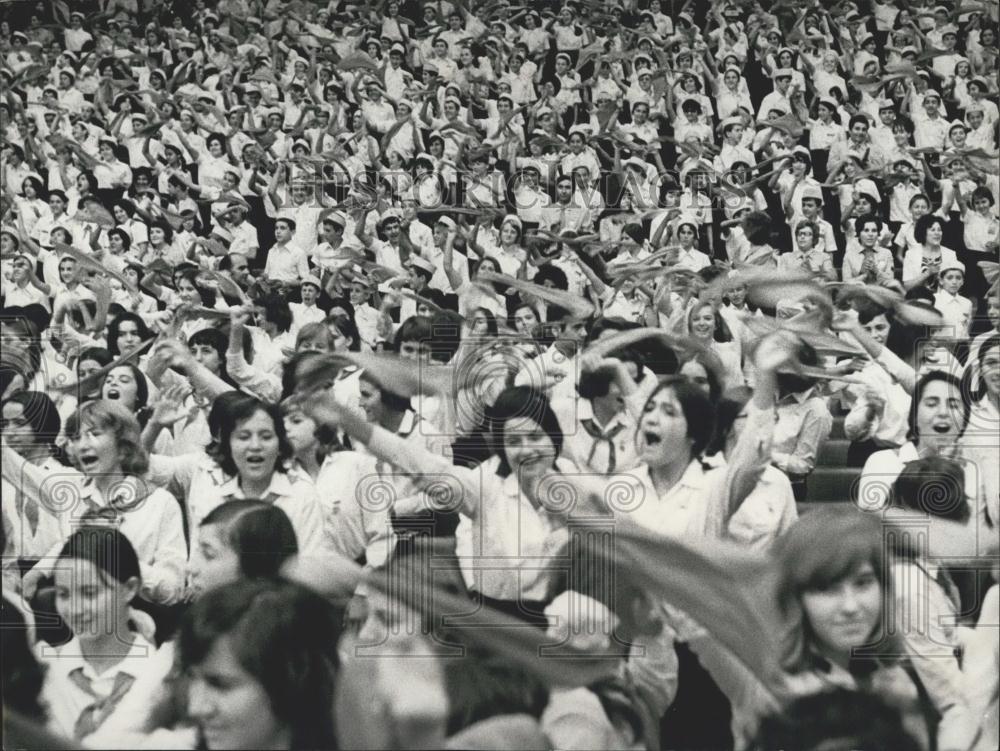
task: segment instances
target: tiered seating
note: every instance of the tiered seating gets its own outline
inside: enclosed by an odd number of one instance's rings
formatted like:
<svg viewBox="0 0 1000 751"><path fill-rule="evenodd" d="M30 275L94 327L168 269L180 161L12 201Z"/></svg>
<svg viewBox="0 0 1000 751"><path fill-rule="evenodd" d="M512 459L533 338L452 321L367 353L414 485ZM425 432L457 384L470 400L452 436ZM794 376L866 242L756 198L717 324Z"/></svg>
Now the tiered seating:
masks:
<svg viewBox="0 0 1000 751"><path fill-rule="evenodd" d="M861 466L848 466L847 459L849 442L844 433L844 416L835 412L834 423L829 439L819 448L816 468L810 476L808 482L807 501L799 505L800 514L820 504L840 503L847 504L853 502L853 490L861 471Z"/></svg>

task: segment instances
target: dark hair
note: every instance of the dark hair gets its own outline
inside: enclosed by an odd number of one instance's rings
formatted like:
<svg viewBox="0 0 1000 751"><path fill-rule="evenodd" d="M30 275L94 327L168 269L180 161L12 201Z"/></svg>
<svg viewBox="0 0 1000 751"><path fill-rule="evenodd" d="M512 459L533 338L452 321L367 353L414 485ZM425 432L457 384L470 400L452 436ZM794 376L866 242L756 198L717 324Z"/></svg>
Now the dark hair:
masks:
<svg viewBox="0 0 1000 751"><path fill-rule="evenodd" d="M396 332L393 341L393 348L397 353L400 349L401 345L405 342L411 342L430 343L433 337L433 330L431 322L426 318L414 315L403 321Z"/></svg>
<svg viewBox="0 0 1000 751"><path fill-rule="evenodd" d="M279 332L284 333L290 331L293 321L293 317L286 297L277 293L272 292L264 295L254 303L265 308L265 317L267 321L273 323L277 328Z"/></svg>
<svg viewBox="0 0 1000 751"><path fill-rule="evenodd" d="M817 380L813 377L789 373L779 373L776 379L779 394L784 395L802 392L814 385ZM797 358L804 366L819 366L819 358L815 349L804 341L800 341L796 349Z"/></svg>
<svg viewBox="0 0 1000 751"><path fill-rule="evenodd" d="M472 312L471 319L478 315L482 315L486 321L487 329L486 335L491 336L497 336L499 331L496 317L489 309L482 307L478 307Z"/></svg>
<svg viewBox="0 0 1000 751"><path fill-rule="evenodd" d="M709 391L708 396L713 403L717 403L722 392L724 376L721 362L713 352L699 352L680 363L676 373L680 374L687 362L694 362L700 365L705 370Z"/></svg>
<svg viewBox="0 0 1000 751"><path fill-rule="evenodd" d="M824 692L805 695L795 699L779 712L763 718L751 751L768 751L779 748L800 751L818 751L822 749L893 749L897 751L918 751L922 747L907 730L899 709L887 703L881 695L872 692L836 688Z"/></svg>
<svg viewBox="0 0 1000 751"><path fill-rule="evenodd" d="M699 457L708 446L714 433L715 411L708 396L698 387L691 383L684 376L672 375L662 379L656 389L651 393L644 406L644 412L649 408L654 398L662 391L668 388L672 390L676 399L680 405L688 427L688 437L692 439L691 458Z"/></svg>
<svg viewBox="0 0 1000 751"><path fill-rule="evenodd" d="M122 354L118 346L117 341L122 323L131 322L136 325L138 335L143 342L147 341L154 336L141 316L132 312L123 312L116 316L108 325L107 334L107 350L113 359L118 357ZM81 360L84 354L81 353Z"/></svg>
<svg viewBox="0 0 1000 751"><path fill-rule="evenodd" d="M716 416L715 431L712 439L706 450L706 454L713 455L723 451L736 420L740 413L753 396L753 390L745 386L739 386L727 390L720 400L716 404Z"/></svg>
<svg viewBox="0 0 1000 751"><path fill-rule="evenodd" d="M123 245L123 250L127 252L131 246L131 238L129 234L123 230L117 227L114 228L107 231L109 238L113 235L120 237Z"/></svg>
<svg viewBox="0 0 1000 751"><path fill-rule="evenodd" d="M131 372L136 382L136 415L142 425L147 415L143 415L144 408L147 407L149 399L149 386L147 378L144 372L131 362L127 362L122 364L117 365L115 369L123 367L128 368ZM105 381L108 375L110 375L110 371L104 378ZM100 387L103 389L104 380Z"/></svg>
<svg viewBox="0 0 1000 751"><path fill-rule="evenodd" d="M849 130L853 129L854 125L860 123L864 124L870 130L871 124L867 116L862 114L857 114L850 117L848 128Z"/></svg>
<svg viewBox="0 0 1000 751"><path fill-rule="evenodd" d="M361 337L353 316L353 308L351 305L348 309L352 311L350 315L346 316L342 315L333 315L328 317L325 322L328 328L331 326L335 327L343 336L352 340L347 350L356 352L361 350ZM334 307L338 306L343 307L340 303L334 303Z"/></svg>
<svg viewBox="0 0 1000 751"><path fill-rule="evenodd" d="M528 386L515 386L506 389L498 396L493 406L487 411L495 453L499 458L498 474L502 477L509 476L512 470L507 460L504 449L504 434L507 421L517 418L529 418L538 423L553 442L557 458L561 452L564 436L557 418L544 394Z"/></svg>
<svg viewBox="0 0 1000 751"><path fill-rule="evenodd" d="M785 622L781 660L784 669L794 673L808 670L813 664L813 651L809 648L815 638L801 601L802 594L811 591L824 590L851 575L860 566L868 562L879 580L883 593L888 593L892 584L879 519L872 515L836 508L821 508L800 517L775 543L772 551L779 577L776 590L780 612Z"/></svg>
<svg viewBox="0 0 1000 751"><path fill-rule="evenodd" d="M519 664L503 659L501 655L487 652L464 644L466 652L462 658L444 660L444 679L449 708L446 731L450 735L481 721L500 715L527 715L539 719L549 700L549 690L536 676Z"/></svg>
<svg viewBox="0 0 1000 751"><path fill-rule="evenodd" d="M278 456L274 468L274 472L281 472L286 464L293 456L294 452L285 432L283 419L277 406L268 404L250 395L241 394L227 403L225 411L221 416L218 446L218 462L223 471L232 478L239 474L232 456L231 447L232 436L238 425L254 416L258 412L263 412L272 419L278 442Z"/></svg>
<svg viewBox="0 0 1000 751"><path fill-rule="evenodd" d="M103 582L107 583L107 576L118 582L124 583L133 578L141 581L141 570L137 553L129 540L119 529L105 525L83 526L73 532L62 547L57 557L60 561L66 559L77 559L90 562L102 572Z"/></svg>
<svg viewBox="0 0 1000 751"><path fill-rule="evenodd" d="M934 224L938 224L943 231L945 227L945 221L939 216L932 213L928 213L919 218L914 226L913 232L915 241L922 244L926 242L927 232Z"/></svg>
<svg viewBox="0 0 1000 751"><path fill-rule="evenodd" d="M893 485L891 495L893 505L961 523L967 521L971 514L965 491L965 471L962 464L952 459L934 456L915 460L907 463Z"/></svg>
<svg viewBox="0 0 1000 751"><path fill-rule="evenodd" d="M97 363L103 367L113 362L114 358L111 354L108 349L101 347L91 347L81 350L77 358L77 368L79 363L85 360L91 360Z"/></svg>
<svg viewBox="0 0 1000 751"><path fill-rule="evenodd" d="M855 218L854 223L855 232L858 234L863 230L865 225L870 222L874 222L876 225L879 232L881 232L883 225L881 218L874 214L869 213Z"/></svg>
<svg viewBox="0 0 1000 751"><path fill-rule="evenodd" d="M23 714L40 726L45 724L46 712L40 698L45 680L45 669L38 661L29 642L29 630L21 611L4 596L0 605L0 647L4 660L2 675L3 707ZM5 735L12 732L9 726L5 728ZM8 737L9 742L15 742Z"/></svg>
<svg viewBox="0 0 1000 751"><path fill-rule="evenodd" d="M561 269L549 263L545 263L539 267L533 281L536 284L543 285L546 280L551 282L556 289L563 290L568 290L569 285L566 273Z"/></svg>
<svg viewBox="0 0 1000 751"><path fill-rule="evenodd" d="M276 578L286 560L298 553L298 544L294 529L287 515L280 508L264 501L253 499L241 499L226 502L210 511L201 522L200 526L219 525L228 545L238 557L241 575L251 578L257 577Z"/></svg>
<svg viewBox="0 0 1000 751"><path fill-rule="evenodd" d="M989 205L991 206L995 205L995 200L990 189L984 186L979 186L972 193L971 199L973 202L980 199L985 199L989 200Z"/></svg>
<svg viewBox="0 0 1000 751"><path fill-rule="evenodd" d="M953 386L958 392L962 407L962 429L963 433L968 423L971 406L964 397L960 379L955 376L940 370L935 370L925 374L917 383L913 393L908 424L907 439L917 444L919 437L916 423L918 410L925 390L931 384L938 381L943 381Z"/></svg>
<svg viewBox="0 0 1000 751"><path fill-rule="evenodd" d="M340 618L322 597L299 585L279 579L258 578L241 580L207 592L195 601L183 620L178 637L178 656L181 669L188 670L206 660L220 638L227 637L229 645L241 667L256 680L267 694L273 714L291 729L293 749L337 748L333 714L333 697L338 666L337 646L341 629Z"/></svg>
<svg viewBox="0 0 1000 751"><path fill-rule="evenodd" d="M215 303L215 292L199 284L198 279L200 273L197 267L192 267L180 269L175 267L173 278L174 284L179 288L180 280L186 280L198 291L203 306L211 308ZM287 302L285 306L287 309Z"/></svg>
<svg viewBox="0 0 1000 751"><path fill-rule="evenodd" d="M607 396L616 376L615 368L604 367L584 372L580 375L577 391L582 399L590 399Z"/></svg>
<svg viewBox="0 0 1000 751"><path fill-rule="evenodd" d="M59 434L61 427L61 418L55 405L46 393L35 391L19 391L4 400L2 404L13 403L21 405L23 409L24 418L30 426L37 440L36 444L45 446L54 452L56 448L55 441Z"/></svg>
<svg viewBox="0 0 1000 751"><path fill-rule="evenodd" d="M360 380L371 385L379 391L381 404L391 411L398 412L404 412L412 408L411 402L409 398L391 391L386 388L367 370L362 370L359 376Z"/></svg>

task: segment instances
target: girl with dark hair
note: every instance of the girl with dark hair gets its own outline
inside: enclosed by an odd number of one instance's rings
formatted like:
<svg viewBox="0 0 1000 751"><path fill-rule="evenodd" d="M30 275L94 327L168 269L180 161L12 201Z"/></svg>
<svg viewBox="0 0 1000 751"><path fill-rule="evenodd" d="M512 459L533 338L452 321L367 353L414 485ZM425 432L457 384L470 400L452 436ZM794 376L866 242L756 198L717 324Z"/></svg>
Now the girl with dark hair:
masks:
<svg viewBox="0 0 1000 751"><path fill-rule="evenodd" d="M829 436L834 423L825 399L819 394L816 379L783 372L777 379L777 421L774 427L774 441L771 460L775 466L787 474L793 486L797 503L805 500L807 479L815 467L819 447ZM818 368L819 360L814 349L804 342L799 345L798 360L804 365Z"/></svg>
<svg viewBox="0 0 1000 751"><path fill-rule="evenodd" d="M187 707L191 720L199 727L202 745L209 749L337 749L333 715L335 682L338 668L337 644L340 631L337 614L325 600L303 587L277 579L240 580L209 592L195 602L183 623L178 641L179 668L187 675Z"/></svg>
<svg viewBox="0 0 1000 751"><path fill-rule="evenodd" d="M114 368L105 375L101 388L101 399L121 404L129 412L135 415L140 425L144 426L149 417L150 411L149 399L150 395L150 388L145 374L135 365L131 363L125 363Z"/></svg>
<svg viewBox="0 0 1000 751"><path fill-rule="evenodd" d="M431 507L435 512L462 512L463 518L457 533L459 553L467 556L510 557L512 562L532 560L513 578L509 570L464 570L466 583L486 601L510 613L525 617L524 609L536 610L530 603L541 604L547 594L548 578L538 560L554 553L560 542L559 535L551 534L563 526L558 516L545 507L549 500L542 481L554 470L573 472L573 465L560 457L563 441L562 430L545 396L527 387L509 388L498 397L492 411L493 456L476 470L453 466L447 457L432 452L421 444L377 424L378 415L368 407L362 394L366 415L339 402L328 389L308 396L310 411L319 423L339 426L353 441L361 441L372 454L411 478L418 489L433 485L450 488L454 501L446 508ZM395 513L402 514L425 510L424 492L410 493L405 507L398 500L393 506ZM490 534L483 534L487 522Z"/></svg>
<svg viewBox="0 0 1000 751"><path fill-rule="evenodd" d="M55 405L45 393L34 391L19 391L3 401L0 427L5 443L22 455L27 462L54 473L67 470L59 460L60 452L55 442L61 431L61 420ZM54 517L40 509L37 503L19 491L17 486L4 478L2 482L2 493L5 501L2 505L3 526L7 548L3 551L4 558L9 560L40 558L62 539Z"/></svg>
<svg viewBox="0 0 1000 751"><path fill-rule="evenodd" d="M105 347L90 347L81 350L76 363L76 376L79 383L86 381L99 370L108 365L115 359ZM100 396L101 382L96 380L86 393L79 393L79 399L81 403L89 399L96 399Z"/></svg>
<svg viewBox="0 0 1000 751"><path fill-rule="evenodd" d="M78 475L62 467L54 470L33 464L8 444L3 449L3 476L36 503L39 511L53 516L60 531L59 540L65 540L80 517L116 522L138 552L143 570L142 597L148 601L167 605L175 603L181 596L187 555L180 509L172 495L165 490L151 487L144 479L149 459L141 444L139 425L134 416L118 403L99 400L85 403L68 421L66 431L69 441L67 450ZM25 576L22 586L26 597L31 597L42 578L51 574L54 551Z"/></svg>
<svg viewBox="0 0 1000 751"><path fill-rule="evenodd" d="M934 292L937 288L938 274L940 269L959 262L955 251L942 245L946 225L946 221L936 214L928 214L922 216L916 221L913 231L914 240L920 244L920 248L909 248L903 256L902 281L906 291L922 286Z"/></svg>
<svg viewBox="0 0 1000 751"><path fill-rule="evenodd" d="M874 518L833 509L820 509L802 518L776 543L773 551L778 576L776 601L785 626L780 664L784 671L781 695L784 702L837 686L868 691L901 712L906 730L926 748L935 734L937 710L927 704L927 692L918 668L906 658L902 639L888 630L893 618L893 558L886 553L882 525Z"/></svg>
<svg viewBox="0 0 1000 751"><path fill-rule="evenodd" d="M793 490L789 477L772 464L764 469L753 489L730 519L726 529L726 536L754 549L765 550L799 518ZM733 454L739 439L746 427L753 391L745 386L727 391L717 402L715 433L707 451L706 463L723 468Z"/></svg>
<svg viewBox="0 0 1000 751"><path fill-rule="evenodd" d="M140 257L146 253L149 239L147 225L135 218L137 213L135 205L127 199L122 199L115 202L112 206L112 213L117 223L117 227L128 235L131 241L131 246Z"/></svg>
<svg viewBox="0 0 1000 751"><path fill-rule="evenodd" d="M153 334L142 317L135 313L123 312L116 316L108 325L107 334L108 351L115 359L123 354L132 350L151 338Z"/></svg>
<svg viewBox="0 0 1000 751"><path fill-rule="evenodd" d="M873 453L865 463L858 485L856 503L864 510L881 510L887 506L892 485L907 464L918 459L933 456L945 456L964 462L966 469L965 490L975 517L988 527L988 505L982 476L973 461L964 461L961 448L962 437L969 422L970 406L964 396L961 381L956 377L941 371L932 371L921 378L915 386L908 423L907 442L897 449L888 449Z"/></svg>
<svg viewBox="0 0 1000 751"><path fill-rule="evenodd" d="M72 639L66 644L41 652L47 668L42 697L49 709L51 730L80 742L94 733L112 716L150 662L156 648L135 630L129 605L143 586L140 560L125 534L109 526L85 526L71 534L58 552L58 564L55 568L55 602L57 611L72 633Z"/></svg>
<svg viewBox="0 0 1000 751"><path fill-rule="evenodd" d="M212 457L203 451L177 456L154 455L150 461L150 481L157 485L176 487L182 492L191 534L192 549L197 543L197 528L209 512L226 501L242 498L261 498L288 513L303 551L315 551L322 544L324 530L321 511L313 484L298 473L290 471L294 450L288 440L281 414L277 406L267 404L246 393L231 397L222 415ZM154 430L171 424L187 413L178 389L169 389L162 394L149 421ZM197 380L214 380L186 349L178 347L172 350L172 362ZM147 447L157 433L149 431L143 436ZM226 385L214 378L224 391Z"/></svg>
<svg viewBox="0 0 1000 751"><path fill-rule="evenodd" d="M215 508L205 517L200 526L198 550L192 554L191 587L196 592L205 592L244 578L277 578L285 561L298 553L298 545L294 530L286 514L275 506L259 500L248 499L229 501Z"/></svg>

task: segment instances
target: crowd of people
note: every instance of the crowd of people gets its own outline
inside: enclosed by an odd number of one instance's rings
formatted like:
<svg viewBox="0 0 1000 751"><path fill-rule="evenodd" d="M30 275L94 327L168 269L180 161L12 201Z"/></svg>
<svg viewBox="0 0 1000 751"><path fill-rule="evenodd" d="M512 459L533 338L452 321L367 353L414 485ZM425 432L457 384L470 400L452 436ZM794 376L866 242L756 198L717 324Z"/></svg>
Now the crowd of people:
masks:
<svg viewBox="0 0 1000 751"><path fill-rule="evenodd" d="M4 743L16 747L156 748L859 749L990 751L998 748L1000 577L1000 178L997 1L633 0L512 3L508 0L191 0L26 1L0 4L0 401L1 405ZM830 497L817 466L830 458L853 480Z"/></svg>

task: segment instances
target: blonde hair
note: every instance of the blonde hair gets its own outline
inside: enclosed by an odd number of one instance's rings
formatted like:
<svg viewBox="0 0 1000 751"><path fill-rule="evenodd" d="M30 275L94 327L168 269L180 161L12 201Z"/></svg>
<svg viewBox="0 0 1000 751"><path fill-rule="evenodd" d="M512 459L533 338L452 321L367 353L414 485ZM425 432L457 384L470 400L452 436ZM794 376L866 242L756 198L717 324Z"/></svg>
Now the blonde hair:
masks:
<svg viewBox="0 0 1000 751"><path fill-rule="evenodd" d="M114 435L120 464L124 474L139 475L145 474L149 467L148 455L141 442L141 430L137 418L123 406L115 402L102 399L86 402L67 421L66 430L67 436L76 437L85 425L93 426L108 430Z"/></svg>

